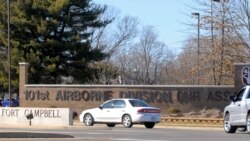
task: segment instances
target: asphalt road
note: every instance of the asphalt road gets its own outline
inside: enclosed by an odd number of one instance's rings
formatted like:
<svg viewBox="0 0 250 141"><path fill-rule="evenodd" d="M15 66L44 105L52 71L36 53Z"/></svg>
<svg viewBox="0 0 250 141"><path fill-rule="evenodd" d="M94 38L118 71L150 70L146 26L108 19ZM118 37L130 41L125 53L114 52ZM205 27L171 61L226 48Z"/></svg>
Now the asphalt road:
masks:
<svg viewBox="0 0 250 141"><path fill-rule="evenodd" d="M15 128L11 127L11 128L6 127L2 128L0 127L0 140L9 140L7 141L16 140L36 140L40 141L55 140L69 140L80 141L84 140L93 141L237 141L246 141L250 139L250 134L238 132L234 134L226 134L222 129L202 128L175 128L170 127L166 128L156 127L153 129L147 129L142 126L136 126L132 128L124 128L120 126L112 128L109 128L104 125L97 125L99 126L87 127L81 126L75 127L53 128L46 128L46 129L30 127L24 128Z"/></svg>

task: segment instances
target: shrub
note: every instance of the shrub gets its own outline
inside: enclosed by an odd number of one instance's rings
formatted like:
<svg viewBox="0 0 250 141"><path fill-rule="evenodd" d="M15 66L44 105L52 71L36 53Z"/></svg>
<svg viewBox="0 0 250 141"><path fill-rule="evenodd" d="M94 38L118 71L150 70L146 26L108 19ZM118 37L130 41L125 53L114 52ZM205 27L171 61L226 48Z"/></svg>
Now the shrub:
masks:
<svg viewBox="0 0 250 141"><path fill-rule="evenodd" d="M178 108L174 107L172 107L168 109L168 112L171 113L176 114L177 113L181 113L181 112Z"/></svg>

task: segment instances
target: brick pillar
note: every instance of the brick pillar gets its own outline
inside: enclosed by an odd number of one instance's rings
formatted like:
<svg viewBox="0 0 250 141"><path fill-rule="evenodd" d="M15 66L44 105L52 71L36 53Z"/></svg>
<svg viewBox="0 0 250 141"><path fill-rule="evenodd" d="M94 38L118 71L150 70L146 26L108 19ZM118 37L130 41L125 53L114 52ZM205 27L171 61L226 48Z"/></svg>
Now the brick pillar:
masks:
<svg viewBox="0 0 250 141"><path fill-rule="evenodd" d="M28 82L28 68L29 64L24 62L20 63L19 64L19 92L20 106L22 106L22 102L25 98L24 91L25 93L25 84L29 83Z"/></svg>
<svg viewBox="0 0 250 141"><path fill-rule="evenodd" d="M239 90L241 88L247 85L250 85L250 64L248 63L239 63L235 64L235 77L234 75L235 83L235 88Z"/></svg>

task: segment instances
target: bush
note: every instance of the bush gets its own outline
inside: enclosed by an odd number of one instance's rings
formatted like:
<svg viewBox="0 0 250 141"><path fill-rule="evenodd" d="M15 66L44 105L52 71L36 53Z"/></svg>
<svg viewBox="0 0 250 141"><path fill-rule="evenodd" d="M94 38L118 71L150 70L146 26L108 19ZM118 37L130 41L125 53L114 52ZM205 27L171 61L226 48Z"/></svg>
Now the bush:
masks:
<svg viewBox="0 0 250 141"><path fill-rule="evenodd" d="M171 113L175 114L180 113L182 112L177 108L173 107L172 107L168 109L168 112Z"/></svg>

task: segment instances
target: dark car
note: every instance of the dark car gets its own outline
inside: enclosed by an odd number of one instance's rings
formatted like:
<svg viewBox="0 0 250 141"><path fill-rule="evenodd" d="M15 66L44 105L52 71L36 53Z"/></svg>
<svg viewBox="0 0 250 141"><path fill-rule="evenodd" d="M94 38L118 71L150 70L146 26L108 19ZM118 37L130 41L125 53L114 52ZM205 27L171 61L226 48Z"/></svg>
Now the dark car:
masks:
<svg viewBox="0 0 250 141"><path fill-rule="evenodd" d="M19 105L19 99L4 99L6 100L2 100L1 103L3 107L18 107Z"/></svg>

